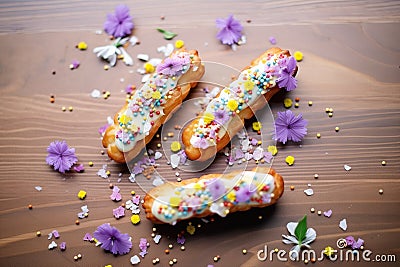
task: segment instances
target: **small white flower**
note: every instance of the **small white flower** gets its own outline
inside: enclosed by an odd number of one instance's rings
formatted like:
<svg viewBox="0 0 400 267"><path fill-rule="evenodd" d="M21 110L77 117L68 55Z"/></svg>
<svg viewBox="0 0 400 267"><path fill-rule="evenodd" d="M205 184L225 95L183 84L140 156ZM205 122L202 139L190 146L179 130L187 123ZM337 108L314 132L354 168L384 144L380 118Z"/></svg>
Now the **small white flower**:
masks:
<svg viewBox="0 0 400 267"><path fill-rule="evenodd" d="M122 46L130 39L128 38L118 38L110 45L97 47L93 49L93 52L96 53L97 57L101 57L109 62L111 66L115 66L117 58L117 55L121 55L122 53L124 63L127 65L132 65L133 61L131 57L125 50Z"/></svg>
<svg viewBox="0 0 400 267"><path fill-rule="evenodd" d="M302 247L310 248L309 244L315 240L317 235L315 230L312 228L308 228L306 232L306 236L302 242L298 241L295 235L295 230L298 224L298 222L289 222L287 225L287 229L290 234L291 235L282 235L283 239L282 242L286 244L295 244L295 246L291 249L289 254L291 259L294 260L299 253ZM296 253L292 253L292 251L296 251Z"/></svg>

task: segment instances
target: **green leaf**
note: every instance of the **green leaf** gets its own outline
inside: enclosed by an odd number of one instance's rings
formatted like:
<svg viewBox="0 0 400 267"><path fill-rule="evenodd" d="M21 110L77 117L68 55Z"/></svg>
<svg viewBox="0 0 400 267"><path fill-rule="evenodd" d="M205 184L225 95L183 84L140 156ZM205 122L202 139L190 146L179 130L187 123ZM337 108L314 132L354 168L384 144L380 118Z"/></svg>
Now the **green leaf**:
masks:
<svg viewBox="0 0 400 267"><path fill-rule="evenodd" d="M160 28L157 28L158 31L163 34L163 35L166 40L170 40L174 38L176 35L177 37L177 34Z"/></svg>
<svg viewBox="0 0 400 267"><path fill-rule="evenodd" d="M296 237L299 242L299 246L305 238L306 237L307 227L307 215L305 215L298 223L298 225L296 227L294 232Z"/></svg>

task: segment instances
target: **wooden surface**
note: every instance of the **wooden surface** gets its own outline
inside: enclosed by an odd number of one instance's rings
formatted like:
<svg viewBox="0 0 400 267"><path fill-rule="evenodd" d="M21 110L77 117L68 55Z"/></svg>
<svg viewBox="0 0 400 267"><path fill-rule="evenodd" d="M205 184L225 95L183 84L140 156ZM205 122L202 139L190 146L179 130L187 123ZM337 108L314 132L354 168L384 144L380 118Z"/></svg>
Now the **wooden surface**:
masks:
<svg viewBox="0 0 400 267"><path fill-rule="evenodd" d="M181 251L176 241L176 234L186 228L187 224L157 226L157 233L163 235L160 244L156 245L151 238L152 226L141 211L142 222L134 227L127 216L116 221L111 211L120 204L110 200L109 182L119 185L124 201L129 200L132 189L142 196L146 193L135 183L129 183L129 168L109 161L103 154L98 128L106 123L107 116L113 116L125 100L124 88L129 84L140 86L141 77L135 70L143 64L136 60L132 68L120 62L108 71L103 70L103 64L90 50L109 42L105 34L98 35L94 32L101 29L107 13L112 12L117 2L113 1L0 1L0 119L0 266L130 266L130 257L139 253L139 238L147 238L150 244L149 252L138 266L151 266L154 258L160 258L159 266L168 266L168 261L177 258L176 266L273 266L304 266L303 262L258 261L257 252L266 246L289 251L291 247L282 243L281 235L287 233L286 224L308 214L308 225L317 231L317 238L311 246L318 253L327 246L336 247L337 239L351 235L365 239L365 248L373 252L371 258L378 254L395 255L400 261L400 196L400 49L400 6L398 1L255 1L250 3L243 1L162 1L126 1L134 18L135 28L134 33L141 41L140 45L127 49L133 57L142 52L159 58L156 48L167 43L154 28L160 27L175 31L189 49L197 49L204 61L225 64L235 69L241 69L270 46L269 37L274 36L279 47L304 53L304 60L299 63L298 87L294 92L278 94L270 103L273 115L284 109L282 103L284 97L300 98L300 107L291 109L309 121L308 134L301 144L278 145L279 152L271 166L285 178L285 194L274 207L230 215L224 219L215 217L215 222L192 221L197 230L193 236L186 233L185 251ZM133 248L128 255L115 257L90 243L82 241L85 232L93 232L100 224L108 222L132 236ZM51 141L65 139L76 151L79 161L85 165L85 173L58 174L45 164L46 148ZM214 22L216 18L225 17L231 13L242 22L248 43L234 51L218 42ZM189 98L204 96L202 88L216 81L226 85L235 71L226 66L224 75L215 63L211 65L199 86ZM200 172L180 171L182 179L226 170L225 156L220 155L212 165ZM325 258L317 266L396 266L396 263L358 262L332 262ZM47 236L55 228L61 235L57 242L67 242L67 251L49 251ZM163 157L157 172L165 179L176 179L174 172ZM90 207L89 217L74 225L81 207L86 204ZM93 89L111 91L109 99L89 97ZM95 173L106 163L112 175L107 179L102 179ZM311 207L321 211L332 209L333 213L330 219L310 212ZM89 45L88 51L78 51L74 45L83 40ZM82 63L78 69L72 71L67 67L75 58ZM285 157L292 154L296 160L294 166L286 166ZM87 190L88 196L83 202L76 197L79 190ZM347 218L348 231L339 229L339 221ZM313 197L303 194L309 183L314 190ZM334 109L333 117L329 118L325 111L328 106ZM164 252L170 243L175 245L168 256ZM61 112L62 106L73 106L73 111ZM155 139L149 147L155 148L160 139ZM78 261L72 260L79 252L83 257ZM55 103L49 103L50 95L55 95ZM345 164L352 167L351 171L344 171ZM39 193L34 186L40 186L44 189ZM221 259L215 263L212 259L218 255ZM41 231L42 237L36 237L36 231ZM88 166L89 161L95 162L93 167ZM118 184L119 172L123 177ZM244 256L241 249L248 249ZM313 101L311 108L306 104Z"/></svg>

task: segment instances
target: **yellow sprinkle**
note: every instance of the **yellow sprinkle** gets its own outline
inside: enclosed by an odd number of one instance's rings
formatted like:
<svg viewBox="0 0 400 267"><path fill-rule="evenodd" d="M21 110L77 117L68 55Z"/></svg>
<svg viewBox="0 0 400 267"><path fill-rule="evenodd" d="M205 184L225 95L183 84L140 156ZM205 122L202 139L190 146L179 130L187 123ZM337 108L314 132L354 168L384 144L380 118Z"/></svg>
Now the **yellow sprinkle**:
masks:
<svg viewBox="0 0 400 267"><path fill-rule="evenodd" d="M308 101L308 105L311 106L313 105L313 102L312 101Z"/></svg>
<svg viewBox="0 0 400 267"><path fill-rule="evenodd" d="M170 199L169 204L173 207L178 207L180 202L181 202L181 198L179 197L177 197L173 196L175 197L170 197Z"/></svg>
<svg viewBox="0 0 400 267"><path fill-rule="evenodd" d="M130 120L131 122L131 118L128 116L124 114L124 115L121 116L119 120L119 122L124 123L122 124L127 124Z"/></svg>
<svg viewBox="0 0 400 267"><path fill-rule="evenodd" d="M112 265L108 264L110 265L106 265L105 267L112 267Z"/></svg>
<svg viewBox="0 0 400 267"><path fill-rule="evenodd" d="M184 41L182 40L177 40L175 43L175 47L178 49L182 48L184 45Z"/></svg>
<svg viewBox="0 0 400 267"><path fill-rule="evenodd" d="M63 106L62 109L63 113L64 112L66 111L66 107Z"/></svg>
<svg viewBox="0 0 400 267"><path fill-rule="evenodd" d="M269 152L274 156L278 153L277 147L275 146L270 145L270 147L269 145L267 149L268 151Z"/></svg>
<svg viewBox="0 0 400 267"><path fill-rule="evenodd" d="M108 69L109 71L109 66L108 65L104 65L103 69L107 71Z"/></svg>
<svg viewBox="0 0 400 267"><path fill-rule="evenodd" d="M235 111L236 110L238 106L238 102L234 99L232 99L228 101L227 106L231 111Z"/></svg>
<svg viewBox="0 0 400 267"><path fill-rule="evenodd" d="M81 50L86 50L88 46L85 42L79 42L77 46L78 49Z"/></svg>
<svg viewBox="0 0 400 267"><path fill-rule="evenodd" d="M296 159L292 156L287 156L285 160L288 165L291 166L294 164L295 160Z"/></svg>
<svg viewBox="0 0 400 267"><path fill-rule="evenodd" d="M321 134L319 133L317 133L316 136L317 138L321 138Z"/></svg>
<svg viewBox="0 0 400 267"><path fill-rule="evenodd" d="M330 257L331 256L335 253L335 251L332 247L328 246L324 249L324 252L323 253L328 256Z"/></svg>
<svg viewBox="0 0 400 267"><path fill-rule="evenodd" d="M158 91L156 91L152 93L152 98L157 100L161 98L161 93Z"/></svg>
<svg viewBox="0 0 400 267"><path fill-rule="evenodd" d="M341 129L339 127L335 127L335 131L337 132Z"/></svg>
<svg viewBox="0 0 400 267"><path fill-rule="evenodd" d="M229 192L226 197L231 201L233 202L235 200L236 196L235 191L233 190Z"/></svg>
<svg viewBox="0 0 400 267"><path fill-rule="evenodd" d="M87 193L86 191L82 190L81 189L78 193L78 198L82 200L86 197Z"/></svg>
<svg viewBox="0 0 400 267"><path fill-rule="evenodd" d="M177 141L175 141L171 143L171 151L173 152L177 152L181 150L181 144Z"/></svg>
<svg viewBox="0 0 400 267"><path fill-rule="evenodd" d="M131 220L132 224L136 225L137 224L140 222L140 218L139 215L135 214L131 216Z"/></svg>
<svg viewBox="0 0 400 267"><path fill-rule="evenodd" d="M303 60L303 53L299 51L295 51L294 54L294 58L295 58L297 62L299 62Z"/></svg>
<svg viewBox="0 0 400 267"><path fill-rule="evenodd" d="M246 91L249 91L253 89L255 85L251 80L246 80L248 81L244 82L244 87Z"/></svg>
<svg viewBox="0 0 400 267"><path fill-rule="evenodd" d="M262 126L261 122L253 122L252 127L254 131L260 131L262 127Z"/></svg>
<svg viewBox="0 0 400 267"><path fill-rule="evenodd" d="M144 68L147 74L148 73L153 73L155 71L155 67L150 63L148 62L144 64Z"/></svg>
<svg viewBox="0 0 400 267"><path fill-rule="evenodd" d="M208 113L205 113L203 117L203 121L207 124L211 123L214 119L214 115L210 113L206 112Z"/></svg>
<svg viewBox="0 0 400 267"><path fill-rule="evenodd" d="M242 252L243 254L247 254L247 250L245 249L243 249Z"/></svg>
<svg viewBox="0 0 400 267"><path fill-rule="evenodd" d="M382 166L386 166L386 161L383 160L381 163Z"/></svg>
<svg viewBox="0 0 400 267"><path fill-rule="evenodd" d="M135 195L136 194L135 191L132 190L131 193L131 195Z"/></svg>
<svg viewBox="0 0 400 267"><path fill-rule="evenodd" d="M286 108L290 108L291 107L293 102L292 99L288 98L285 98L283 102L285 107Z"/></svg>
<svg viewBox="0 0 400 267"><path fill-rule="evenodd" d="M73 111L73 107L71 106L70 105L68 109L71 113Z"/></svg>
<svg viewBox="0 0 400 267"><path fill-rule="evenodd" d="M112 173L108 170L106 172L107 177L108 176Z"/></svg>
<svg viewBox="0 0 400 267"><path fill-rule="evenodd" d="M90 167L91 167L95 164L91 161L88 163Z"/></svg>
<svg viewBox="0 0 400 267"><path fill-rule="evenodd" d="M189 224L186 228L186 231L191 235L193 235L194 234L196 229L193 225Z"/></svg>

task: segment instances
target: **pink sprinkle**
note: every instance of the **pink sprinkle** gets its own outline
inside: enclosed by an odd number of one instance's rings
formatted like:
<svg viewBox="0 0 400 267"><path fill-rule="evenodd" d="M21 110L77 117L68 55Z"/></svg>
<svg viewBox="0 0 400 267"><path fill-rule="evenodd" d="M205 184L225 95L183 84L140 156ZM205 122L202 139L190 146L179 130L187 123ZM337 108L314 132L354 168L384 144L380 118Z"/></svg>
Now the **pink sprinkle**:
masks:
<svg viewBox="0 0 400 267"><path fill-rule="evenodd" d="M271 36L269 39L270 43L273 45L275 45L277 42L275 38L276 37Z"/></svg>
<svg viewBox="0 0 400 267"><path fill-rule="evenodd" d="M327 211L323 211L325 212L323 213L325 217L326 217L330 218L332 214L332 210L331 209Z"/></svg>

